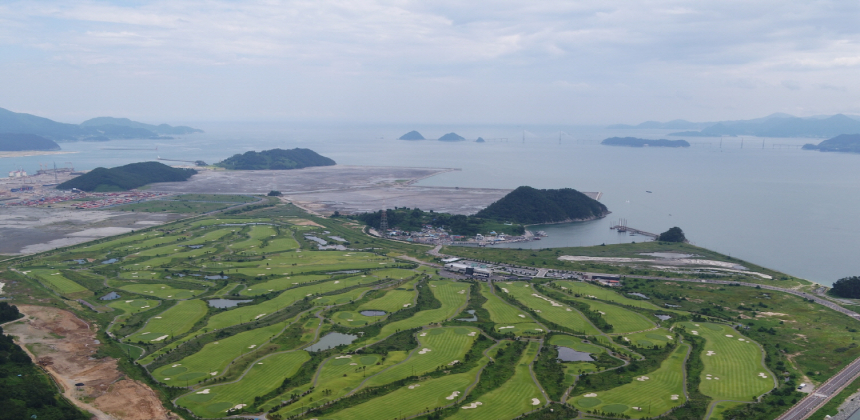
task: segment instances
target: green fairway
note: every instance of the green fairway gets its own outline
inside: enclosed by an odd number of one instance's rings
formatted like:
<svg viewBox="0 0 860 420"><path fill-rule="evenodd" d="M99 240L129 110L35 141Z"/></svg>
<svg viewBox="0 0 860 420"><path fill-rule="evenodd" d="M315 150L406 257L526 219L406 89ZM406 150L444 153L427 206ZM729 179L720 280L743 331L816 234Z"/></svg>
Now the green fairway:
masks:
<svg viewBox="0 0 860 420"><path fill-rule="evenodd" d="M759 346L730 327L718 324L685 322L681 324L688 332L696 331L696 334L706 339L706 344L702 352L702 359L705 366L701 377L700 392L717 400L737 400L746 401L771 390L774 386L774 376L762 363L762 351Z"/></svg>
<svg viewBox="0 0 860 420"><path fill-rule="evenodd" d="M425 329L416 335L420 345L411 352L408 360L371 378L367 382L366 386L376 386L402 379L414 375L420 375L440 367L445 368L463 361L465 355L471 347L479 331L473 328L459 327Z"/></svg>
<svg viewBox="0 0 860 420"><path fill-rule="evenodd" d="M410 329L427 325L445 320L457 314L459 309L466 301L469 285L464 283L445 281L432 281L427 283L431 290L442 305L441 308L421 311L409 318L391 323L384 326L378 336L369 338L371 340L388 336L400 330Z"/></svg>
<svg viewBox="0 0 860 420"><path fill-rule="evenodd" d="M394 289L389 291L383 296L365 303L360 306L357 310L381 310L390 313L411 306L414 302L416 295L415 286L418 280L414 280L403 284Z"/></svg>
<svg viewBox="0 0 860 420"><path fill-rule="evenodd" d="M429 410L450 404L455 401L454 395L463 395L467 386L473 382L481 366L479 366L468 372L422 381L412 388L406 387L401 388L391 393L347 409L328 415L316 417L320 420L351 420L390 419L410 417Z"/></svg>
<svg viewBox="0 0 860 420"><path fill-rule="evenodd" d="M125 320L130 316L136 313L147 310L160 304L160 301L156 300L147 300L143 299L125 300L119 299L108 304L107 306L125 312L122 314L116 316L113 328L114 329L118 328L119 324Z"/></svg>
<svg viewBox="0 0 860 420"><path fill-rule="evenodd" d="M271 292L284 290L302 284L327 279L332 276L326 275L305 275L303 276L292 276L282 277L256 284L245 289L240 294L244 296L255 296Z"/></svg>
<svg viewBox="0 0 860 420"><path fill-rule="evenodd" d="M152 342L165 340L182 334L186 332L199 320L204 316L207 310L207 306L205 302L201 300L188 300L178 302L177 304L158 315L150 319L142 329L128 337L126 341L129 343L136 343L139 341Z"/></svg>
<svg viewBox="0 0 860 420"><path fill-rule="evenodd" d="M252 404L255 396L264 394L277 388L285 379L294 375L303 362L309 359L307 352L299 350L285 353L275 354L261 359L253 364L241 381L220 385L208 386L178 399L177 403L181 406L188 408L200 416L207 417L224 417L227 410L241 404Z"/></svg>
<svg viewBox="0 0 860 420"><path fill-rule="evenodd" d="M314 298L311 302L315 305L338 305L348 303L360 299L363 294L370 290L370 287L360 287L343 293L318 297Z"/></svg>
<svg viewBox="0 0 860 420"><path fill-rule="evenodd" d="M659 328L655 330L623 335L623 342L625 345L629 344L634 346L647 347L651 347L655 345L660 346L664 346L668 344L674 344L674 337L676 335L665 328Z"/></svg>
<svg viewBox="0 0 860 420"><path fill-rule="evenodd" d="M81 298L94 294L81 285L65 277L59 270L37 269L33 269L25 272L28 274L37 278L48 287L69 298Z"/></svg>
<svg viewBox="0 0 860 420"><path fill-rule="evenodd" d="M503 290L504 293L508 293L515 297L521 303L537 312L539 316L547 320L571 329L580 333L589 334L598 334L600 333L582 314L566 305L547 298L541 294L535 292L529 283L521 282L507 282L503 283L497 283Z"/></svg>
<svg viewBox="0 0 860 420"><path fill-rule="evenodd" d="M207 344L199 351L175 363L158 368L152 372L155 379L171 386L185 386L187 382L193 384L201 379L222 374L227 365L233 360L244 354L253 352L257 348L281 332L288 323L284 322L265 327L248 331L214 342Z"/></svg>
<svg viewBox="0 0 860 420"><path fill-rule="evenodd" d="M579 294L583 297L593 297L601 300L653 310L658 310L667 312L682 313L682 311L671 310L667 308L662 308L653 304L646 300L629 298L608 287L604 287L588 282L566 281L554 281L554 283L564 288L562 290L573 292L573 294Z"/></svg>
<svg viewBox="0 0 860 420"><path fill-rule="evenodd" d="M178 289L166 284L130 284L122 287L120 289L147 296L153 296L164 299L172 299L176 300L183 299L188 299L204 292L204 290Z"/></svg>
<svg viewBox="0 0 860 420"><path fill-rule="evenodd" d="M684 381L684 360L690 346L683 342L661 365L659 369L637 377L632 382L610 390L593 393L587 393L573 396L567 401L577 408L587 412L596 410L616 414L623 414L635 418L651 417L659 415L685 402Z"/></svg>
<svg viewBox="0 0 860 420"><path fill-rule="evenodd" d="M515 323L527 322L532 320L522 310L513 306L491 292L489 286L485 283L481 283L481 294L488 300L482 306L489 312L492 322L502 324L509 325Z"/></svg>
<svg viewBox="0 0 860 420"><path fill-rule="evenodd" d="M496 324L495 329L498 332L505 334L511 333L515 336L537 336L546 334L547 332L545 327L537 323L525 322L527 323Z"/></svg>
<svg viewBox="0 0 860 420"><path fill-rule="evenodd" d="M576 337L564 335L553 335L549 342L552 345L568 347L578 351L585 352L593 354L605 352L606 349L598 345L589 342L587 343L583 341L588 341L580 337Z"/></svg>
<svg viewBox="0 0 860 420"><path fill-rule="evenodd" d="M511 419L521 414L541 407L547 402L532 379L528 366L535 357L539 346L539 342L530 342L516 366L514 376L500 387L487 393L476 400L483 403L475 408L461 408L455 415L446 418L453 420L500 420Z"/></svg>
<svg viewBox="0 0 860 420"><path fill-rule="evenodd" d="M610 304L591 299L576 299L588 304L593 311L598 311L606 322L612 325L614 334L627 333L650 329L657 326L641 314Z"/></svg>

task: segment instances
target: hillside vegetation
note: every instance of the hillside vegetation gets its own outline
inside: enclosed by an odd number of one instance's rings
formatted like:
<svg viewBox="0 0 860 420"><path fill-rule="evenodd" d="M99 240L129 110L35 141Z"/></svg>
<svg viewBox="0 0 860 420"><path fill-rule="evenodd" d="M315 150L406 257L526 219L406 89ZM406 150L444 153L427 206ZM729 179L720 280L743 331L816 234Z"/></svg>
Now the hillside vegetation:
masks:
<svg viewBox="0 0 860 420"><path fill-rule="evenodd" d="M552 223L557 222L585 220L589 220L603 217L609 213L608 209L601 203L573 189L568 188L560 189L537 189L526 186L521 186L486 208L478 212L475 216L482 218L509 221L526 224Z"/></svg>
<svg viewBox="0 0 860 420"><path fill-rule="evenodd" d="M843 152L860 153L860 134L844 134L822 141L818 145L812 144L805 144L803 147L804 150L817 150L825 152Z"/></svg>
<svg viewBox="0 0 860 420"><path fill-rule="evenodd" d="M428 225L445 228L455 235L473 236L479 233L488 234L493 231L516 235L524 234L524 227L520 225L505 225L495 220L472 216L460 215L455 215L444 213L426 212L419 209L397 208L385 210L389 226L395 228L407 231L420 231L423 226ZM355 218L372 227L379 229L382 211L355 215Z"/></svg>
<svg viewBox="0 0 860 420"><path fill-rule="evenodd" d="M60 184L55 188L63 190L68 190L74 188L89 192L124 191L140 187L147 184L159 182L171 182L184 181L198 172L193 169L174 168L158 162L141 162L108 169L101 167L95 169L87 173Z"/></svg>
<svg viewBox="0 0 860 420"><path fill-rule="evenodd" d="M43 151L60 150L59 144L49 139L36 135L30 134L0 133L0 151Z"/></svg>
<svg viewBox="0 0 860 420"><path fill-rule="evenodd" d="M241 154L237 154L214 165L225 168L235 170L276 170L299 169L308 167L323 166L331 166L336 164L334 160L320 155L310 149L296 148L287 150L279 149L272 149L259 152L251 151Z"/></svg>

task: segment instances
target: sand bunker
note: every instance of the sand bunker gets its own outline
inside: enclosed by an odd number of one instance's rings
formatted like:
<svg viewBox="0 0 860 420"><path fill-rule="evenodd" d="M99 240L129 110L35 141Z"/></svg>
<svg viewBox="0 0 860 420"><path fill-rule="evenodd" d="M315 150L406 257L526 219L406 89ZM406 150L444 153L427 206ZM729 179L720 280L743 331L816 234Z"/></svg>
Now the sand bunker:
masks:
<svg viewBox="0 0 860 420"><path fill-rule="evenodd" d="M644 381L643 382L650 379L648 376L639 376L641 377L637 377L636 380L640 381Z"/></svg>
<svg viewBox="0 0 860 420"><path fill-rule="evenodd" d="M452 366L460 362L459 360L455 360L449 363L447 364L450 366Z"/></svg>
<svg viewBox="0 0 860 420"><path fill-rule="evenodd" d="M667 339L672 340L673 338L672 336L668 335L666 335Z"/></svg>
<svg viewBox="0 0 860 420"><path fill-rule="evenodd" d="M353 366L357 366L357 363L351 363L348 365Z"/></svg>
<svg viewBox="0 0 860 420"><path fill-rule="evenodd" d="M533 296L546 301L550 303L553 307L561 307L564 306L548 298L542 296L535 293L533 293L532 296Z"/></svg>
<svg viewBox="0 0 860 420"><path fill-rule="evenodd" d="M465 409L472 409L476 408L481 405L483 405L483 403L479 402L474 402L466 406L463 406L460 408Z"/></svg>
<svg viewBox="0 0 860 420"><path fill-rule="evenodd" d="M417 353L421 355L428 353L428 352L432 351L431 349L427 348L423 348L422 350Z"/></svg>
<svg viewBox="0 0 860 420"><path fill-rule="evenodd" d="M569 312L573 310L569 308L565 308L567 312L568 311Z"/></svg>
<svg viewBox="0 0 860 420"><path fill-rule="evenodd" d="M595 393L587 393L589 394L584 394L583 397L591 398L596 397L597 397L597 394Z"/></svg>
<svg viewBox="0 0 860 420"><path fill-rule="evenodd" d="M405 308L411 306L411 304L409 303L405 304L402 306Z"/></svg>
<svg viewBox="0 0 860 420"><path fill-rule="evenodd" d="M712 355L717 354L713 351L709 350L708 352L707 350L706 356L714 356Z"/></svg>
<svg viewBox="0 0 860 420"><path fill-rule="evenodd" d="M504 327L499 327L499 330L508 329L512 329L515 327L513 326L506 326Z"/></svg>
<svg viewBox="0 0 860 420"><path fill-rule="evenodd" d="M422 337L427 335L427 333L425 332L422 333L418 335L421 336L422 336Z"/></svg>
<svg viewBox="0 0 860 420"><path fill-rule="evenodd" d="M531 401L532 401L532 405L535 406L540 404L540 400L537 398L532 398Z"/></svg>
<svg viewBox="0 0 860 420"><path fill-rule="evenodd" d="M250 346L247 348L252 349L256 347L256 344Z"/></svg>
<svg viewBox="0 0 860 420"><path fill-rule="evenodd" d="M175 364L170 367L174 367L174 368L182 365L180 364Z"/></svg>
<svg viewBox="0 0 860 420"><path fill-rule="evenodd" d="M266 315L265 312L264 314L260 314L255 317L255 320L260 318Z"/></svg>
<svg viewBox="0 0 860 420"><path fill-rule="evenodd" d="M468 334L466 335L471 336L476 336L477 332L473 332L475 331L471 332Z"/></svg>
<svg viewBox="0 0 860 420"><path fill-rule="evenodd" d="M205 390L195 393L197 394L208 394L210 393L210 389L205 389Z"/></svg>
<svg viewBox="0 0 860 420"><path fill-rule="evenodd" d="M769 377L764 373L760 372L758 375L759 377L767 379Z"/></svg>
<svg viewBox="0 0 860 420"><path fill-rule="evenodd" d="M525 315L521 314L517 315L522 318L525 318Z"/></svg>
<svg viewBox="0 0 860 420"><path fill-rule="evenodd" d="M733 337L733 335L727 334L724 336L731 338Z"/></svg>
<svg viewBox="0 0 860 420"><path fill-rule="evenodd" d="M679 399L679 395L678 394L675 394L671 395L670 399L673 400L677 400Z"/></svg>
<svg viewBox="0 0 860 420"><path fill-rule="evenodd" d="M742 341L747 341L743 338L739 338L738 340L744 342Z"/></svg>
<svg viewBox="0 0 860 420"><path fill-rule="evenodd" d="M408 385L408 389L414 389L421 386L419 385L421 384L414 384L409 386Z"/></svg>
<svg viewBox="0 0 860 420"><path fill-rule="evenodd" d="M504 288L500 288L506 293L509 293L508 289L507 289L503 287Z"/></svg>
<svg viewBox="0 0 860 420"><path fill-rule="evenodd" d="M541 332L545 331L544 330L540 328L536 328L535 330Z"/></svg>
<svg viewBox="0 0 860 420"><path fill-rule="evenodd" d="M622 337L625 341L630 342L630 339L627 337Z"/></svg>
<svg viewBox="0 0 860 420"><path fill-rule="evenodd" d="M169 337L168 335L164 335L150 341L154 342L161 341Z"/></svg>
<svg viewBox="0 0 860 420"><path fill-rule="evenodd" d="M694 335L699 335L698 331L693 330L693 331L690 332Z"/></svg>
<svg viewBox="0 0 860 420"><path fill-rule="evenodd" d="M460 395L460 391L453 391L452 394L445 398L448 400L453 400L459 396Z"/></svg>
<svg viewBox="0 0 860 420"><path fill-rule="evenodd" d="M343 356L338 356L334 358L336 359L347 359L352 358L352 355L341 355Z"/></svg>
<svg viewBox="0 0 860 420"><path fill-rule="evenodd" d="M465 294L465 290L461 290L456 293L460 294Z"/></svg>
<svg viewBox="0 0 860 420"><path fill-rule="evenodd" d="M245 405L247 404L238 404L231 409L232 410L239 410L247 406Z"/></svg>

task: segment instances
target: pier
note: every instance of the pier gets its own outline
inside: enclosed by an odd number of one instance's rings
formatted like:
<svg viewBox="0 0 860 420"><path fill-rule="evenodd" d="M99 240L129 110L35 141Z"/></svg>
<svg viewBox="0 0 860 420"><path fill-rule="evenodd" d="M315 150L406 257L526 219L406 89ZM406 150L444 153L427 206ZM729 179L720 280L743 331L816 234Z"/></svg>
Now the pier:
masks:
<svg viewBox="0 0 860 420"><path fill-rule="evenodd" d="M652 233L628 227L626 219L620 219L616 225L610 227L610 229L616 230L620 233L628 232L632 235L640 235L650 237L655 240L660 236L660 235Z"/></svg>

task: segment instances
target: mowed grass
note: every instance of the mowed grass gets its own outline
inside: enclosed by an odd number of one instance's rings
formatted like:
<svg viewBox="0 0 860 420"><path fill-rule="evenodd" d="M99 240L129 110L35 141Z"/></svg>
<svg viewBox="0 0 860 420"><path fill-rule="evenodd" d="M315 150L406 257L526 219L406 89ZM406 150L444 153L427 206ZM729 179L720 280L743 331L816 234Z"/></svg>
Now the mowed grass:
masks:
<svg viewBox="0 0 860 420"><path fill-rule="evenodd" d="M119 299L108 304L107 306L123 312L122 314L116 316L113 329L118 328L121 323L133 314L150 309L151 308L159 305L160 301L156 300L147 300L143 299L125 300Z"/></svg>
<svg viewBox="0 0 860 420"><path fill-rule="evenodd" d="M81 285L65 277L59 270L47 269L34 269L28 271L28 274L36 277L46 285L60 294L72 298L78 298L92 295L93 293Z"/></svg>
<svg viewBox="0 0 860 420"><path fill-rule="evenodd" d="M586 303L590 306L592 310L600 312L603 319L613 326L613 334L622 334L650 329L656 327L656 324L650 321L644 316L635 312L610 304L591 299L576 299Z"/></svg>
<svg viewBox="0 0 860 420"><path fill-rule="evenodd" d="M188 300L186 301L181 301L172 307L150 319L146 325L139 331L129 336L126 341L130 343L136 343L139 341L154 341L161 338L162 340L182 334L190 330L192 326L206 314L207 310L207 303L201 300Z"/></svg>
<svg viewBox="0 0 860 420"><path fill-rule="evenodd" d="M328 275L305 275L303 276L293 276L283 277L256 284L242 291L240 294L247 296L255 296L268 293L274 291L284 290L302 284L326 279L331 277Z"/></svg>
<svg viewBox="0 0 860 420"><path fill-rule="evenodd" d="M484 283L480 283L481 293L487 300L482 307L488 311L492 322L507 325L531 320L522 310L511 305L492 293L488 285Z"/></svg>
<svg viewBox="0 0 860 420"><path fill-rule="evenodd" d="M206 327L210 329L218 329L257 319L293 304L297 301L315 294L324 293L369 282L367 278L358 276L345 279L323 282L311 285L298 287L287 290L274 298L256 305L243 306L211 316Z"/></svg>
<svg viewBox="0 0 860 420"><path fill-rule="evenodd" d="M312 303L316 305L338 305L343 304L360 299L363 294L370 290L370 287L360 287L343 293L332 295L317 297L312 300Z"/></svg>
<svg viewBox="0 0 860 420"><path fill-rule="evenodd" d="M637 307L654 310L658 310L677 313L684 313L682 312L660 307L646 300L633 299L625 296L611 289L586 282L568 281L555 281L554 283L565 288L575 294L579 294L586 297L592 296L597 299Z"/></svg>
<svg viewBox="0 0 860 420"><path fill-rule="evenodd" d="M683 388L684 380L684 364L685 356L690 347L687 343L682 343L661 365L658 369L638 377L648 379L642 380L635 379L630 383L605 391L575 395L567 401L582 411L599 410L616 414L624 414L632 418L654 417L686 402ZM638 406L641 410L633 408Z"/></svg>
<svg viewBox="0 0 860 420"><path fill-rule="evenodd" d="M408 360L377 375L367 381L366 386L378 386L414 375L419 375L435 370L439 367L446 367L453 366L454 361L463 362L465 354L471 347L480 331L474 328L458 327L448 327L424 330L417 334L419 346L411 352Z"/></svg>
<svg viewBox="0 0 860 420"><path fill-rule="evenodd" d="M278 410L278 413L286 417L297 414L304 408L318 406L332 400L340 398L356 387L366 378L402 361L406 356L406 352L389 352L383 363L381 355L366 354L347 356L337 356L340 358L331 358L322 364L315 388L311 393ZM268 402L261 408L265 410L285 399L280 396ZM288 392L291 394L296 393L302 393L307 390L310 384L306 384ZM323 390L332 391L327 396Z"/></svg>
<svg viewBox="0 0 860 420"><path fill-rule="evenodd" d="M539 324L531 322L525 323L499 324L495 325L495 331L505 334L512 333L516 336L532 336L543 335L547 333L546 328Z"/></svg>
<svg viewBox="0 0 860 420"><path fill-rule="evenodd" d="M415 286L417 283L417 279L401 285L394 289L389 291L383 296L365 303L359 306L358 310L382 310L390 313L412 305L416 296Z"/></svg>
<svg viewBox="0 0 860 420"><path fill-rule="evenodd" d="M266 327L240 333L230 337L207 344L197 352L175 363L158 368L152 372L152 376L157 380L163 383L174 386L185 386L187 380L192 383L204 378L221 374L231 361L244 354L252 352L283 330L288 322L283 322Z"/></svg>
<svg viewBox="0 0 860 420"><path fill-rule="evenodd" d="M287 251L300 248L298 242L293 238L289 236L285 236L281 235L276 237L270 237L266 244L261 246L260 250L265 253L274 253Z"/></svg>
<svg viewBox="0 0 860 420"><path fill-rule="evenodd" d="M539 312L538 315L547 320L566 327L578 332L588 334L599 334L600 332L580 313L567 305L551 300L553 303L549 302L542 294L536 292L529 283L521 282L509 282L498 285L502 287L527 307ZM542 297L533 296L534 293Z"/></svg>
<svg viewBox="0 0 860 420"><path fill-rule="evenodd" d="M568 347L578 351L593 354L601 353L606 351L606 349L590 342L586 343L584 339L580 337L561 335L553 335L549 341L549 344L559 346Z"/></svg>
<svg viewBox="0 0 860 420"><path fill-rule="evenodd" d="M385 278L398 279L406 279L418 274L414 271L405 269L400 269L394 268L392 269L388 269L378 270L371 272L372 275L377 277L381 279Z"/></svg>
<svg viewBox="0 0 860 420"><path fill-rule="evenodd" d="M467 283L463 283L448 281L429 281L428 286L434 295L441 303L441 308L419 311L412 317L385 325L377 337L370 338L370 342L376 339L385 337L394 333L399 330L405 330L428 325L434 323L443 321L451 317L457 313L459 308L465 304L469 287Z"/></svg>
<svg viewBox="0 0 860 420"><path fill-rule="evenodd" d="M271 256L262 264L256 261L252 262L224 264L224 268L229 268L229 273L239 273L250 276L279 275L289 276L313 272L331 272L345 270L360 270L385 268L399 263L390 258L364 252L356 252L349 254L343 254L339 252L323 251L303 251L301 252L288 252Z"/></svg>
<svg viewBox="0 0 860 420"><path fill-rule="evenodd" d="M475 408L467 409L460 408L456 414L446 418L453 420L494 420L511 419L523 413L539 408L547 402L532 379L529 370L529 365L535 357L539 346L539 342L530 342L516 366L514 376L500 387L477 398L483 404Z"/></svg>
<svg viewBox="0 0 860 420"><path fill-rule="evenodd" d="M656 330L641 332L625 335L623 340L624 344L627 344L644 347L650 347L657 345L662 347L668 344L674 344L675 334L665 328L660 328Z"/></svg>
<svg viewBox="0 0 860 420"><path fill-rule="evenodd" d="M310 358L307 352L299 350L285 353L274 354L259 360L252 365L243 379L237 382L222 385L206 387L178 399L178 405L188 408L198 415L205 417L223 417L227 410L239 404L252 404L255 397L275 389L282 384L283 380L294 375L302 364ZM209 390L207 394L200 394L207 389Z"/></svg>
<svg viewBox="0 0 860 420"><path fill-rule="evenodd" d="M729 399L748 401L754 396L758 396L774 388L773 374L762 364L762 351L759 346L730 327L717 324L685 322L681 324L687 331L696 331L700 337L705 338L706 343L702 353L702 359L705 367L703 371L699 388L702 393L716 400Z"/></svg>
<svg viewBox="0 0 860 420"><path fill-rule="evenodd" d="M347 409L327 415L315 417L319 420L357 420L407 418L434 408L444 406L452 403L454 399L445 399L457 390L461 396L465 393L466 387L472 383L480 369L486 362L485 358L477 367L468 372L419 382L416 388L403 387L391 393Z"/></svg>
<svg viewBox="0 0 860 420"><path fill-rule="evenodd" d="M120 289L147 296L154 296L163 299L172 299L176 300L181 299L188 299L204 292L204 290L182 289L178 289L166 284L128 284L130 285L122 286Z"/></svg>

